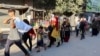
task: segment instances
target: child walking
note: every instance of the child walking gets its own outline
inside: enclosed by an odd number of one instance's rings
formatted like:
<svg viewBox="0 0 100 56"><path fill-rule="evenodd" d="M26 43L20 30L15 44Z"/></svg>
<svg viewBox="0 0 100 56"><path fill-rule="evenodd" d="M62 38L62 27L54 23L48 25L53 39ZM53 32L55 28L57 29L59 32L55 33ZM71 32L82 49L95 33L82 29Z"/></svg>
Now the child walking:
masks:
<svg viewBox="0 0 100 56"><path fill-rule="evenodd" d="M40 52L40 48L43 47L46 51L46 46L43 41L44 30L42 26L40 26L37 32L37 36L38 34L37 39L37 52Z"/></svg>

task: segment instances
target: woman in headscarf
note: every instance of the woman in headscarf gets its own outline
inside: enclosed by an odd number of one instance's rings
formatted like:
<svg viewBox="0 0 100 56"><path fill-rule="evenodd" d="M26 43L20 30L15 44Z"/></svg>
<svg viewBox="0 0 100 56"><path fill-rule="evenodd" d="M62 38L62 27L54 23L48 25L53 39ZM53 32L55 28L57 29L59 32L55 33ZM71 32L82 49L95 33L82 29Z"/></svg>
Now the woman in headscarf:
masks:
<svg viewBox="0 0 100 56"><path fill-rule="evenodd" d="M60 37L60 33L59 24L58 17L56 16L54 17L55 21L53 25L54 28L53 29L51 36L56 39L57 47L61 46L60 45L60 39L61 41Z"/></svg>
<svg viewBox="0 0 100 56"><path fill-rule="evenodd" d="M69 41L70 37L70 23L68 18L64 18L67 20L63 22L62 27L64 30L64 41L67 42Z"/></svg>
<svg viewBox="0 0 100 56"><path fill-rule="evenodd" d="M99 25L98 21L95 17L95 19L93 19L92 24L92 36L94 36L98 35L99 31L98 29Z"/></svg>

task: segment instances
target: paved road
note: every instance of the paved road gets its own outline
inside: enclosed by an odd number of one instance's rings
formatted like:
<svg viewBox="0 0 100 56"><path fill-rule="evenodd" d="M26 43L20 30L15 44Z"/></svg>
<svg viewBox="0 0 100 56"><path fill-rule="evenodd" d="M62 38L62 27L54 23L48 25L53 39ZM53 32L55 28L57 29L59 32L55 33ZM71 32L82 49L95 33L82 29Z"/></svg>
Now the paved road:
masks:
<svg viewBox="0 0 100 56"><path fill-rule="evenodd" d="M79 56L83 54L83 52L85 52L86 54L84 54L85 56L91 55L94 56L92 55L92 52L94 52L94 50L98 50L97 48L98 48L98 46L96 46L96 44L95 43L98 43L100 39L100 35L97 38L91 38L91 35L89 33L86 33L86 39L81 41L80 38L79 38L80 36L79 37L75 37L75 33L74 34L72 33L69 43L65 43L61 47L57 48L54 46L52 48L50 48L45 51L45 50L42 50L42 52L39 53L36 53L36 50L34 48L31 54L32 54L32 56L60 56L61 55L63 56L65 54L67 53L67 55L73 56L75 54L77 56L78 54ZM11 56L24 56L24 53L16 45L14 45L11 47L11 52L10 53L11 53ZM4 56L3 53L4 52L4 48L3 49L0 49L0 56ZM94 47L97 47L96 49L93 49ZM87 53L86 52L89 51L89 54ZM76 53L74 53L75 51L77 51ZM33 41L33 43L36 43ZM88 47L88 45L91 45ZM96 53L99 54L99 52ZM83 49L84 51L82 51ZM90 52L89 50L91 50ZM89 50L86 49L89 49ZM78 48L76 49L76 48ZM93 49L93 51L92 50ZM69 50L67 51L67 50ZM97 41L96 41L97 40ZM89 42L88 42L89 41ZM94 44L93 43L94 43ZM92 45L93 44L93 45ZM86 48L87 47L87 48ZM71 50L72 49L72 50ZM87 50L87 51L86 50ZM74 52L73 52L74 51ZM79 52L79 53L78 53ZM82 52L82 53L81 52Z"/></svg>

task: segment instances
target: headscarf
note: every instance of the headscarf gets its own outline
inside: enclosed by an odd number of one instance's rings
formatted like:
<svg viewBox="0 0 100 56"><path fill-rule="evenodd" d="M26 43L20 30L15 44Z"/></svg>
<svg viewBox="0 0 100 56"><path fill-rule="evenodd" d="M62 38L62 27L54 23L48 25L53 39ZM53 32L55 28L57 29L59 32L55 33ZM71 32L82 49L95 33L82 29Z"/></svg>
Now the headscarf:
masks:
<svg viewBox="0 0 100 56"><path fill-rule="evenodd" d="M56 30L60 29L59 28L59 26L58 17L56 15L55 20L56 18L55 25Z"/></svg>

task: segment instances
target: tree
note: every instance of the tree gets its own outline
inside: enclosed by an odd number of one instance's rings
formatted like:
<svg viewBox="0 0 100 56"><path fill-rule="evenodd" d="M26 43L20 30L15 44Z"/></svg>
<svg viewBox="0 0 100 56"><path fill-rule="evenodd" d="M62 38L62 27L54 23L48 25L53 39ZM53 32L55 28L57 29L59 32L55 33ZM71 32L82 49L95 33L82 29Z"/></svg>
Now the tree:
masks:
<svg viewBox="0 0 100 56"><path fill-rule="evenodd" d="M54 11L58 12L63 13L67 11L68 12L77 13L82 12L82 6L84 1L82 0L56 0L56 6L54 10Z"/></svg>
<svg viewBox="0 0 100 56"><path fill-rule="evenodd" d="M33 0L33 4L35 8L44 9L46 9L44 10L51 12L49 11L56 12L61 13L61 14L65 12L78 13L82 12L82 8L84 3L84 0Z"/></svg>
<svg viewBox="0 0 100 56"><path fill-rule="evenodd" d="M33 0L33 7L40 9L51 10L55 8L56 4L56 0Z"/></svg>

